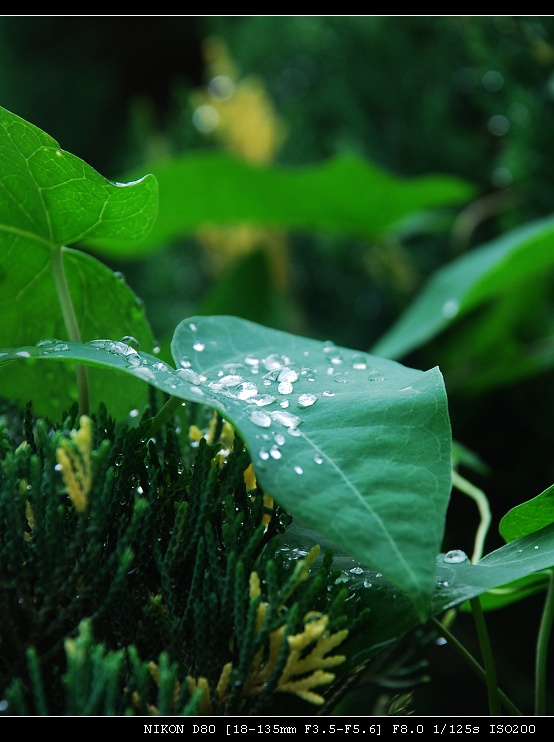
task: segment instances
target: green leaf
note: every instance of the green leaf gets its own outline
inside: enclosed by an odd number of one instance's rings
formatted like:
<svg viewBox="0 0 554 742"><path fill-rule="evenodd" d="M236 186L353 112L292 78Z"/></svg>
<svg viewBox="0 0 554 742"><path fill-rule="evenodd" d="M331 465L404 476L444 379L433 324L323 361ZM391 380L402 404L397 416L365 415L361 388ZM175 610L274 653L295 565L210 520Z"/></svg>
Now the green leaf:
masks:
<svg viewBox="0 0 554 742"><path fill-rule="evenodd" d="M548 525L554 523L554 485L551 485L538 496L511 509L501 520L499 526L499 532L508 543L527 535L532 534Z"/></svg>
<svg viewBox="0 0 554 742"><path fill-rule="evenodd" d="M420 294L399 319L372 348L373 353L391 358L400 358L428 341L473 309L504 292L515 291L520 284L531 276L539 276L554 263L554 253L552 249L552 239L554 235L554 216L524 226L472 251L442 268L433 275Z"/></svg>
<svg viewBox="0 0 554 742"><path fill-rule="evenodd" d="M374 237L389 231L403 219L425 209L455 205L466 202L474 196L475 188L466 182L446 175L430 175L412 179L400 178L379 168L368 161L351 157L342 157L309 167L299 168L253 165L221 152L200 151L148 166L159 182L160 210L155 226L139 243L121 239L91 240L97 250L114 255L136 255L157 249L179 236L191 233L206 225L231 225L245 223L261 226L326 231L364 237Z"/></svg>
<svg viewBox="0 0 554 742"><path fill-rule="evenodd" d="M440 555L437 561L437 583L438 589L433 598L433 614L438 613L460 604L493 589L509 585L554 566L554 523L537 532L516 540L492 552L475 564L465 561L458 563L449 563L445 555Z"/></svg>
<svg viewBox="0 0 554 742"><path fill-rule="evenodd" d="M250 451L259 484L287 510L327 536L361 562L381 572L409 596L419 617L425 617L435 582L435 558L441 544L451 485L451 434L443 379L437 367L425 372L404 367L398 363L270 329L232 317L195 317L178 324L171 346L177 370L127 346L96 341L85 344L67 343L67 350L52 343L8 351L0 360L52 358L119 369L181 399L202 403L219 411L236 429Z"/></svg>
<svg viewBox="0 0 554 742"><path fill-rule="evenodd" d="M132 335L146 348L153 348L152 334L139 300L121 279L92 257L62 247L93 236L137 239L145 235L155 219L157 208L157 190L155 178L149 175L134 183L112 184L80 159L60 149L57 142L41 130L0 107L0 314L0 346L14 346L34 343L42 338L67 338L52 270L52 259L62 248L63 264L82 339L104 336L117 337ZM36 369L30 368L23 375L15 369L5 367L0 374L2 394L22 403L33 399L37 413L47 415L59 411L58 405L65 397L65 389L74 386L73 374L65 369L48 377L36 375ZM105 394L104 374L91 378L92 400L101 392L116 414L136 406L144 391L139 385L129 385L123 389L113 389L109 396Z"/></svg>

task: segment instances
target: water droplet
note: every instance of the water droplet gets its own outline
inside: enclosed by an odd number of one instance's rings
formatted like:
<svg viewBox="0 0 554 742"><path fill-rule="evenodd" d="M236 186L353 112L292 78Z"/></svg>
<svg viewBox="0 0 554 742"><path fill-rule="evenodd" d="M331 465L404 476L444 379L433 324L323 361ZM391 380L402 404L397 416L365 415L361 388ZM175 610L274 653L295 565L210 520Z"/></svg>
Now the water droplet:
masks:
<svg viewBox="0 0 554 742"><path fill-rule="evenodd" d="M187 369L185 368L190 368L192 364L188 356L183 356L180 360L179 362L181 367Z"/></svg>
<svg viewBox="0 0 554 742"><path fill-rule="evenodd" d="M346 374L342 373L336 373L333 378L335 382L340 383L346 383L347 379Z"/></svg>
<svg viewBox="0 0 554 742"><path fill-rule="evenodd" d="M316 370L309 367L303 367L301 370L301 376L302 376L307 379L306 380L310 382L314 382L316 380L317 372Z"/></svg>
<svg viewBox="0 0 554 742"><path fill-rule="evenodd" d="M288 408L290 404L289 400L285 400L287 399L280 401L280 406L283 408Z"/></svg>
<svg viewBox="0 0 554 742"><path fill-rule="evenodd" d="M339 584L346 583L350 581L350 578L348 574L344 573L343 573L335 580L335 584Z"/></svg>
<svg viewBox="0 0 554 742"><path fill-rule="evenodd" d="M262 361L263 366L269 371L280 369L289 364L291 359L283 355L274 353L269 355L265 358Z"/></svg>
<svg viewBox="0 0 554 742"><path fill-rule="evenodd" d="M152 370L156 372L161 372L172 373L173 369L167 364L162 361L156 361L156 362L152 364Z"/></svg>
<svg viewBox="0 0 554 742"><path fill-rule="evenodd" d="M369 381L383 381L385 377L383 376L382 372L378 369L375 368L370 371L368 378Z"/></svg>
<svg viewBox="0 0 554 742"><path fill-rule="evenodd" d="M192 332L196 332L197 328L196 324L192 323L189 323L188 327Z"/></svg>
<svg viewBox="0 0 554 742"><path fill-rule="evenodd" d="M312 406L317 400L316 395L312 394L304 393L306 394L301 394L298 398L297 403L298 407L302 408L306 408Z"/></svg>
<svg viewBox="0 0 554 742"><path fill-rule="evenodd" d="M363 584L364 588L370 588L372 587L372 583L368 580L364 580Z"/></svg>
<svg viewBox="0 0 554 742"><path fill-rule="evenodd" d="M121 342L134 348L138 351L140 348L140 344L138 340L134 337L129 335L126 335L121 338Z"/></svg>
<svg viewBox="0 0 554 742"><path fill-rule="evenodd" d="M332 341L326 341L323 347L323 351L331 364L336 365L342 364L342 356L341 352L337 347Z"/></svg>
<svg viewBox="0 0 554 742"><path fill-rule="evenodd" d="M198 395L199 396L203 396L204 392L203 391L200 387L196 386L191 386L190 389L190 391Z"/></svg>
<svg viewBox="0 0 554 742"><path fill-rule="evenodd" d="M114 341L106 339L101 339L99 340L93 340L88 342L87 344L112 353L126 357L132 355L137 354L137 351L131 346L121 341Z"/></svg>
<svg viewBox="0 0 554 742"><path fill-rule="evenodd" d="M456 564L464 562L469 561L467 554L463 551L458 549L448 551L444 556L442 560L446 563L452 564Z"/></svg>
<svg viewBox="0 0 554 742"><path fill-rule="evenodd" d="M5 712L8 708L9 706L8 702L4 699L1 699L0 702L0 713L1 713ZM57 153L59 152L55 153L58 154L61 156L61 153Z"/></svg>
<svg viewBox="0 0 554 742"><path fill-rule="evenodd" d="M288 382L292 383L298 380L299 376L297 371L289 367L285 367L280 370L277 379L280 382Z"/></svg>
<svg viewBox="0 0 554 742"><path fill-rule="evenodd" d="M245 382L238 384L235 390L235 393L238 399L244 400L251 399L257 396L258 391L257 387L254 383L250 382Z"/></svg>
<svg viewBox="0 0 554 742"><path fill-rule="evenodd" d="M314 462L319 465L323 463L324 459L322 455L318 454L315 454L314 457Z"/></svg>
<svg viewBox="0 0 554 742"><path fill-rule="evenodd" d="M206 378L198 374L189 368L181 368L174 371L175 375L184 380L192 384L198 385L199 384L206 380Z"/></svg>
<svg viewBox="0 0 554 742"><path fill-rule="evenodd" d="M285 411L276 410L269 413L271 419L279 424L284 426L288 428L295 427L301 423L301 419L297 416Z"/></svg>
<svg viewBox="0 0 554 742"><path fill-rule="evenodd" d="M302 475L303 473L303 468L297 465L295 466L294 467L294 472L299 475Z"/></svg>
<svg viewBox="0 0 554 742"><path fill-rule="evenodd" d="M293 386L291 382L289 381L281 381L278 386L278 389L279 393L284 395L287 394L291 394L293 391Z"/></svg>
<svg viewBox="0 0 554 742"><path fill-rule="evenodd" d="M250 397L249 401L254 404L260 407L269 405L275 402L275 398L271 395L267 394L263 394L261 395L255 395Z"/></svg>
<svg viewBox="0 0 554 742"><path fill-rule="evenodd" d="M235 374L223 375L219 380L219 384L225 387L234 387L244 381L243 377Z"/></svg>
<svg viewBox="0 0 554 742"><path fill-rule="evenodd" d="M458 314L459 310L459 304L458 300L454 299L449 299L443 303L441 311L442 311L442 315L446 318L452 318Z"/></svg>
<svg viewBox="0 0 554 742"><path fill-rule="evenodd" d="M249 366L258 366L260 362L258 358L254 356L250 355L247 355L244 360L245 364Z"/></svg>
<svg viewBox="0 0 554 742"><path fill-rule="evenodd" d="M271 419L270 415L265 412L261 410L255 410L250 413L249 419L252 423L260 427L266 428L271 426Z"/></svg>
<svg viewBox="0 0 554 742"><path fill-rule="evenodd" d="M205 344L203 342L199 341L195 341L193 345L193 349L198 352L202 352L205 348Z"/></svg>
<svg viewBox="0 0 554 742"><path fill-rule="evenodd" d="M356 370L365 370L367 367L367 363L366 356L360 353L356 353L352 355L351 363L352 361L352 368Z"/></svg>
<svg viewBox="0 0 554 742"><path fill-rule="evenodd" d="M537 545L535 545L534 548L536 550L538 550L540 547Z"/></svg>
<svg viewBox="0 0 554 742"><path fill-rule="evenodd" d="M27 351L25 351L21 350L23 351L18 351L14 353L15 358L16 357L25 358L30 358L30 353Z"/></svg>
<svg viewBox="0 0 554 742"><path fill-rule="evenodd" d="M286 443L286 439L284 435L281 433L276 433L274 436L274 440L276 444L280 445L284 445Z"/></svg>
<svg viewBox="0 0 554 742"><path fill-rule="evenodd" d="M334 397L335 395L336 394L330 391L327 390L322 393L324 397Z"/></svg>
<svg viewBox="0 0 554 742"><path fill-rule="evenodd" d="M355 575L363 574L364 571L363 568L359 567L355 567L348 570L353 574L357 574Z"/></svg>
<svg viewBox="0 0 554 742"><path fill-rule="evenodd" d="M136 408L131 410L130 409L129 416L132 418L138 417L139 413L140 414L138 409Z"/></svg>
<svg viewBox="0 0 554 742"><path fill-rule="evenodd" d="M269 459L270 455L268 451L264 448L261 448L258 453L258 456L264 461Z"/></svg>
<svg viewBox="0 0 554 742"><path fill-rule="evenodd" d="M35 345L40 348L48 348L56 343L58 341L55 339L50 338L46 338L37 342Z"/></svg>
<svg viewBox="0 0 554 742"><path fill-rule="evenodd" d="M137 353L135 352L134 354L130 354L126 356L125 355L125 359L129 365L139 367L137 366L141 366L144 362L141 356Z"/></svg>
<svg viewBox="0 0 554 742"><path fill-rule="evenodd" d="M270 454L273 459L277 460L281 458L282 457L282 453L281 452L277 446L273 446L270 450Z"/></svg>

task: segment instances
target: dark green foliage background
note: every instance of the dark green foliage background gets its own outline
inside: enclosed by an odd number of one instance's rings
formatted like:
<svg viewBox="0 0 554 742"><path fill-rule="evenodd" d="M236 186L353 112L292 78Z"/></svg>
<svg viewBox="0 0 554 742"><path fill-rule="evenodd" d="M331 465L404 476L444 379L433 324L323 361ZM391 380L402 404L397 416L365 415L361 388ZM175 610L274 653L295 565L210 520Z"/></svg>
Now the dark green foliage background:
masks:
<svg viewBox="0 0 554 742"><path fill-rule="evenodd" d="M285 298L273 295L268 268L261 253L237 262L216 278L210 271L200 243L184 238L147 260L112 263L144 301L154 331L162 345L180 319L196 313L225 313L263 320L268 325L364 350L373 345L417 294L427 276L459 254L528 221L551 214L554 201L554 18L547 16L320 17L316 16L0 17L0 104L51 134L65 150L78 155L107 177L119 179L132 168L147 170L154 140L173 153L214 146L194 128L188 93L207 82L202 49L203 40L215 33L225 39L242 74L259 73L290 132L277 158L282 165L308 165L341 154L358 154L403 176L439 172L464 177L476 185L482 197L463 223L448 211L426 226L407 230L400 244L303 233L289 235L289 270ZM440 365L447 386L454 437L479 455L489 469L470 477L488 493L494 514L488 550L503 544L497 533L498 520L509 508L541 492L554 481L551 371L482 390L471 389L473 367L463 361L472 356L480 315L462 323L447 340L440 336L402 361L418 369ZM542 602L532 599L488 617L506 690L519 689L532 677L532 648L512 640L513 625L534 632ZM452 663L443 646L430 650L434 680L418 691L421 714L427 702L435 708L443 687L461 686L462 692L446 693L440 703L446 714L487 713L483 694L466 671ZM507 312L520 317L516 342L535 342L540 327L548 339L553 297L551 275L538 282L532 278ZM477 520L473 503L457 494L450 505L445 547L470 550ZM505 333L497 332L506 315L491 323L485 367L501 359ZM467 622L467 641L472 644L472 626Z"/></svg>

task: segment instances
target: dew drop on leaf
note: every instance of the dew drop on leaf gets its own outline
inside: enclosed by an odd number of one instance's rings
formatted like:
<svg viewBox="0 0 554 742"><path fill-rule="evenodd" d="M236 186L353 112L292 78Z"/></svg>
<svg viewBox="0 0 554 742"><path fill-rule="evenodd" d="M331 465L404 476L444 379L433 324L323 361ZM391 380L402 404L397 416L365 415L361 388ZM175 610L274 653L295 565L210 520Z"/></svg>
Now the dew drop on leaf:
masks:
<svg viewBox="0 0 554 742"><path fill-rule="evenodd" d="M311 406L317 401L317 397L313 394L305 393L299 396L297 402L298 407L302 408L306 408Z"/></svg>
<svg viewBox="0 0 554 742"><path fill-rule="evenodd" d="M302 475L303 473L303 469L299 465L295 465L297 466L294 466L294 472L299 475Z"/></svg>
<svg viewBox="0 0 554 742"><path fill-rule="evenodd" d="M278 390L280 394L286 395L287 394L291 394L293 390L293 386L291 382L289 381L281 381L278 386Z"/></svg>
<svg viewBox="0 0 554 742"><path fill-rule="evenodd" d="M193 349L198 352L202 352L205 348L205 344L203 342L199 341L195 341L193 345Z"/></svg>
<svg viewBox="0 0 554 742"><path fill-rule="evenodd" d="M263 366L269 371L280 369L287 365L290 361L290 359L284 355L280 354L273 353L264 358L262 361Z"/></svg>
<svg viewBox="0 0 554 742"><path fill-rule="evenodd" d="M443 558L444 563L455 564L462 563L470 560L467 555L464 551L457 549L448 551Z"/></svg>
<svg viewBox="0 0 554 742"><path fill-rule="evenodd" d="M249 420L254 424L260 427L266 428L271 426L271 418L269 414L261 410L255 410L250 413Z"/></svg>
<svg viewBox="0 0 554 742"><path fill-rule="evenodd" d="M367 367L367 363L366 358L362 353L353 354L351 361L352 361L352 368L356 370L365 370Z"/></svg>

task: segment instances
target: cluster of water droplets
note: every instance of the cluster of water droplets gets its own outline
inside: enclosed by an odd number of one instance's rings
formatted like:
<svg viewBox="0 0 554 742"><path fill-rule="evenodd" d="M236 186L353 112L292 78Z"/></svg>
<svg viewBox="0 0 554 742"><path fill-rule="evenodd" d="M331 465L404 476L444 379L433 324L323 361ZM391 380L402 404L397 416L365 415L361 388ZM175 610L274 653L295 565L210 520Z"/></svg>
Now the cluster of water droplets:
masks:
<svg viewBox="0 0 554 742"><path fill-rule="evenodd" d="M384 377L380 370L369 366L365 354L343 350L330 341L322 343L320 352L304 350L297 359L292 359L283 353L275 352L259 356L248 352L236 362L222 364L210 378L194 369L192 359L206 351L206 343L198 335L198 327L193 323L188 323L191 333L190 356L182 355L175 370L161 360L140 352L140 343L129 334L117 341L107 339L91 340L86 345L105 351L124 361L130 373L149 382L157 382L170 393L184 390L209 403L215 396L242 409L250 422L260 429L259 463L283 458L283 447L290 436L301 436L299 427L303 421L303 412L317 404L325 404L339 392L334 383L345 385L363 373L368 381L382 381ZM70 349L67 343L56 339L43 339L36 344L43 354L64 352ZM317 451L313 456L314 463L321 466L326 458ZM303 467L291 461L292 469L298 475L303 474ZM320 377L316 388L327 387L316 393L309 387ZM215 341L210 341L210 349L216 346Z"/></svg>

